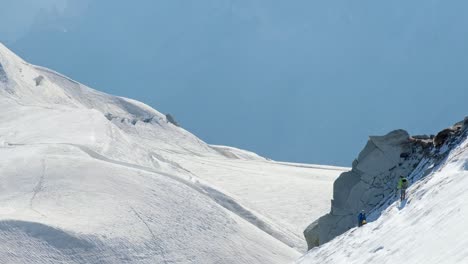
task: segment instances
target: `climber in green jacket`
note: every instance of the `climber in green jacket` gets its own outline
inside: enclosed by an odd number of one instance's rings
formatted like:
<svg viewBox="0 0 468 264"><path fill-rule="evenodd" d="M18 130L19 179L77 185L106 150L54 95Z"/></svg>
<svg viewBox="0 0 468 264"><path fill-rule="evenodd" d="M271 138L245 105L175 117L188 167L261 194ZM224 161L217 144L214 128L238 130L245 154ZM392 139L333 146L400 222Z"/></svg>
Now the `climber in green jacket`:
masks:
<svg viewBox="0 0 468 264"><path fill-rule="evenodd" d="M404 176L400 176L398 183L397 188L400 192L400 199L402 202L405 198L406 200L406 189L407 189L409 184L408 180Z"/></svg>

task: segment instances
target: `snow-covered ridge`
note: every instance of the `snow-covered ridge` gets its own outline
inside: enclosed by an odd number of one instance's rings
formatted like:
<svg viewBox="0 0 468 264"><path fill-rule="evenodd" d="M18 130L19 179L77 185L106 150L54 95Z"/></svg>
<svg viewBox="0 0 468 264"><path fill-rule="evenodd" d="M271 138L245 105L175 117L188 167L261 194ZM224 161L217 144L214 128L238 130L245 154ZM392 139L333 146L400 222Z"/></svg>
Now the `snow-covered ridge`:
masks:
<svg viewBox="0 0 468 264"><path fill-rule="evenodd" d="M250 152L228 147L210 146L189 132L168 122L165 115L140 102L110 95L94 90L51 70L29 64L0 44L0 203L0 248L9 248L9 252L0 252L0 259L10 263L183 263L284 263L292 261L305 251L305 244L301 236L302 230L310 220L325 212L333 181L342 169L286 165L268 160ZM60 238L70 243L60 244L54 238Z"/></svg>
<svg viewBox="0 0 468 264"><path fill-rule="evenodd" d="M343 234L322 245L311 250L308 254L298 261L298 263L436 263L464 263L468 261L467 241L463 239L464 226L468 218L468 208L466 204L466 197L468 153L468 117L463 122L459 122L452 127L441 131L435 138L423 137L412 138L412 143L422 144L425 149L422 153L404 153L402 163L412 160L418 161L407 176L412 184L408 190L408 199L400 203L394 193L381 199L379 203L372 208L367 210L368 214L368 224L362 228L351 228ZM337 217L336 213L322 218L313 229L322 229L320 221L328 221L333 217ZM312 237L316 231L310 229L308 234ZM356 214L353 220L356 221Z"/></svg>
<svg viewBox="0 0 468 264"><path fill-rule="evenodd" d="M248 151L235 148L227 146L211 145L210 144L211 147L222 155L226 157L235 159L256 160L264 160L266 159L253 152Z"/></svg>
<svg viewBox="0 0 468 264"><path fill-rule="evenodd" d="M11 99L24 106L61 109L65 108L69 111L87 111L91 110L100 112L102 116L128 132L137 130L131 127L140 126L144 134L150 133L159 135L156 139L164 139L172 137L182 145L182 141L190 142L181 149L202 152L214 153L209 146L185 130L174 126L168 122L165 116L152 108L140 102L126 98L109 95L92 89L51 70L29 64L0 44L0 64L9 80L3 83L0 91L5 99Z"/></svg>
<svg viewBox="0 0 468 264"><path fill-rule="evenodd" d="M296 163L284 162L276 162L279 164L296 167L311 168L325 170L333 170L343 172L349 171L351 169L347 167L331 166L324 165L310 164Z"/></svg>

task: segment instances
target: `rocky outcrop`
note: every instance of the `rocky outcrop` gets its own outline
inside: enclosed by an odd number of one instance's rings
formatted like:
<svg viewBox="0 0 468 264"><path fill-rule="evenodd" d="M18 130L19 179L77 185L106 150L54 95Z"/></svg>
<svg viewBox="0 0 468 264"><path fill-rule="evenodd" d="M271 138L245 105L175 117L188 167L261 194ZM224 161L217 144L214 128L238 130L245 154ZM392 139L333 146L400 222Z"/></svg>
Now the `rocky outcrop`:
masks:
<svg viewBox="0 0 468 264"><path fill-rule="evenodd" d="M34 78L34 79L36 86L37 86L41 85L44 80L45 80L44 76L40 75L38 77Z"/></svg>
<svg viewBox="0 0 468 264"><path fill-rule="evenodd" d="M172 124L178 127L180 127L180 126L173 116L170 114L166 114L166 118L167 122Z"/></svg>
<svg viewBox="0 0 468 264"><path fill-rule="evenodd" d="M429 168L433 168L442 161L449 151L459 143L460 139L468 135L468 116L464 121L457 123L453 127L443 130L435 136L419 136L411 137L405 130L396 130L384 136L376 136L370 137L368 143L353 163L352 170L341 174L334 184L334 190L330 213L320 218L307 227L304 233L309 249L325 243L337 236L356 226L358 213L362 210L369 212L385 205L393 196L395 200L397 182L400 175L407 177L417 168L423 171L418 175L427 175L423 163ZM418 179L409 177L410 183Z"/></svg>
<svg viewBox="0 0 468 264"><path fill-rule="evenodd" d="M374 208L389 197L395 194L397 182L400 175L406 176L410 174L421 160L426 149L422 143L423 139L413 139L405 130L396 130L384 136L372 136L365 147L359 155L358 159L353 162L352 170L341 175L334 183L334 190L330 213L322 217L310 225L304 232L309 248L314 247L327 242L348 230L356 225L356 216L362 210L369 211Z"/></svg>
<svg viewBox="0 0 468 264"><path fill-rule="evenodd" d="M441 131L435 136L433 140L434 146L439 147L443 145L448 139L452 137L459 132L467 128L468 124L468 116L464 121L460 122L449 128L445 129Z"/></svg>

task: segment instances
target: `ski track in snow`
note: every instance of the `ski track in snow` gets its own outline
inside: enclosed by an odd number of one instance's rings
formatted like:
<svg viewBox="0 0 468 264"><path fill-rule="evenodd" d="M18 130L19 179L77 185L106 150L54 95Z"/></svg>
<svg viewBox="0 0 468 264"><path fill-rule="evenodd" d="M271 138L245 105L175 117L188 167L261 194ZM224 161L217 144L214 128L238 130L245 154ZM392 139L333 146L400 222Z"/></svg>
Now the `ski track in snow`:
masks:
<svg viewBox="0 0 468 264"><path fill-rule="evenodd" d="M166 253L163 247L162 247L157 243L160 241L154 233L150 226L143 218L140 213L138 213L131 205L130 207L132 211L139 220L144 224L148 231L151 235L153 244L154 246L161 255L163 259L163 263L166 264L168 263L166 259Z"/></svg>
<svg viewBox="0 0 468 264"><path fill-rule="evenodd" d="M148 239L140 235L136 236L145 239L141 242L143 247L136 249L130 241L107 240L104 245L98 237L89 237L86 235L73 235L73 231L66 231L59 228L55 229L53 223L45 226L41 225L43 224L26 221L14 221L14 226L13 227L4 221L0 221L0 229L5 222L6 226L4 232L0 230L0 234L4 237L11 237L16 229L36 239L48 241L54 239L54 237L60 238L62 236L76 237L76 240L90 241L93 254L92 256L87 256L75 243L64 241L65 250L57 252L57 256L49 255L45 258L48 260L43 262L37 261L38 255L33 255L30 257L28 262L12 262L15 263L56 263L54 262L50 262L50 259L55 259L64 263L147 263L188 263L177 261L178 257L174 256L174 252L167 251L167 247L171 245L171 242L166 240L161 240L158 235L154 232L152 227L158 227L159 223L151 223L151 220L146 219L146 216L138 208L142 205L138 205L133 202L124 202L126 207L130 208L129 210L138 221L129 222L136 227L141 226L145 228L137 228L140 229L145 229L149 237ZM12 148L8 148L10 152L17 148L23 148L24 146L26 152L32 150L30 147L34 147L35 145L47 147L44 150L48 153L52 151L59 150L58 154L67 148L50 148L47 146L70 146L77 149L82 153L82 149L75 145L75 146L68 144L36 144L24 145L18 144ZM109 163L110 167L123 166L122 162L117 162L118 164L108 162L93 158L92 160L98 164L102 162ZM114 251L116 255L115 259L118 259L119 254L123 259L121 261L111 260L115 258L107 257ZM137 165L137 168L125 166L125 168L131 171L134 170L139 175L141 171ZM193 260L189 262L198 263L205 263L197 261L198 257L190 257L190 253L186 260ZM41 186L40 180L39 178L34 189L39 194L42 189L36 186ZM198 229L198 233L206 228L206 224L193 223L197 226L204 226L203 229ZM31 243L29 246L35 247L37 252L39 250L39 246ZM263 263L259 257L258 262L248 261L244 263ZM212 255L216 252L200 252L204 254ZM41 207L46 208L43 203L46 199L41 199ZM243 263L242 261L243 257L239 256L239 260L235 263ZM132 247L125 251L125 243ZM145 177L147 177L156 174L154 173L150 174L144 173ZM157 262L147 262L152 259L159 259ZM105 194L104 192L97 192L96 194L100 195ZM52 254L53 248L47 250ZM30 237L25 238L25 240L30 241ZM102 252L98 255L93 255L97 252ZM158 176L157 178L167 178L167 177ZM210 261L206 263L220 263ZM4 244L4 241L0 239L0 242ZM128 256L132 256L132 259L128 259ZM51 213L49 206L48 214ZM56 247L55 241L53 245L53 247ZM146 206L144 210L149 210ZM0 255L3 256L1 250L0 251ZM13 259L17 261L18 259L13 257ZM171 256L166 257L167 253ZM165 214L162 210L160 213ZM249 252L248 248L245 252ZM139 250L136 252L132 252L135 250ZM84 161L88 159L87 158L82 160ZM45 163L42 163L43 168ZM114 250L121 248L117 251ZM97 247L103 247L100 249ZM11 257L7 257L9 260Z"/></svg>
<svg viewBox="0 0 468 264"><path fill-rule="evenodd" d="M44 182L46 174L46 162L45 157L42 161L42 169L37 185L34 187L32 196L30 200L29 205L30 209L44 217L46 217L46 216L38 211L39 210L34 209L34 202L37 196L43 189Z"/></svg>
<svg viewBox="0 0 468 264"><path fill-rule="evenodd" d="M212 187L201 184L198 180L189 181L182 178L183 176L177 176L153 169L138 165L110 159L100 154L86 146L76 144L62 143L38 143L32 144L10 143L9 146L53 145L71 146L77 148L87 154L92 158L104 162L133 169L140 170L153 174L164 176L183 184L195 190L200 193L209 197L218 204L228 210L241 217L245 220L257 227L266 233L274 237L294 249L296 245L302 242L301 238L290 237L269 224L262 220L254 213L240 204L232 198L221 192L216 190ZM35 189L33 197L31 200L31 209L32 207L32 202L36 196L36 195L42 188L44 173Z"/></svg>

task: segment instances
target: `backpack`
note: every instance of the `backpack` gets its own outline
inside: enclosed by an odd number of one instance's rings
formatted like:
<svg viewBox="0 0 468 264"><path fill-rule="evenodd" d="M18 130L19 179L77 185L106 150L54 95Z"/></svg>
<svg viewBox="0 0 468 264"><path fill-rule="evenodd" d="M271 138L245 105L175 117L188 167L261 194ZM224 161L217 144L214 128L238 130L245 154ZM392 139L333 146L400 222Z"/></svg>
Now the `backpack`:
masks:
<svg viewBox="0 0 468 264"><path fill-rule="evenodd" d="M405 177L403 180L402 178L402 188L405 189L408 187L408 181Z"/></svg>

